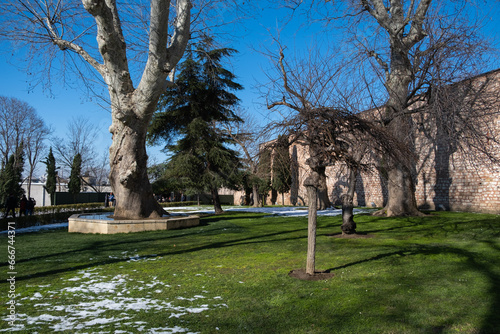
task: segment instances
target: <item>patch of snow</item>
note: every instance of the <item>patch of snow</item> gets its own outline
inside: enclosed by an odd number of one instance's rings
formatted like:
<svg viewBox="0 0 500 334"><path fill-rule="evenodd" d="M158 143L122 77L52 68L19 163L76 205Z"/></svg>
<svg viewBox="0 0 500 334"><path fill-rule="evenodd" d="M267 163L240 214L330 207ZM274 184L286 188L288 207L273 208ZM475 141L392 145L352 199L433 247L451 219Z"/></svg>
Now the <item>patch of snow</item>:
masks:
<svg viewBox="0 0 500 334"><path fill-rule="evenodd" d="M226 211L242 212L261 213L266 213L270 215L281 216L307 216L308 212L307 207L266 207L262 208L230 206L226 206L222 208ZM16 229L16 234L22 233L35 232L46 230L67 228L69 223L59 223L57 224L51 224L40 226L35 226ZM170 210L183 213L195 214L197 213L210 214L215 212L215 211L206 207L178 206L180 207L172 207L167 209ZM330 208L330 209L317 211L317 216L336 216L342 213L341 209ZM129 261L137 261L145 258L138 255L130 257ZM367 212L367 210L358 209L354 209L354 213L360 213ZM0 234L7 234L8 231L0 231ZM148 260L156 260L156 257L149 257ZM126 251L121 254L125 254L128 252ZM115 257L110 257L111 258L117 258Z"/></svg>
<svg viewBox="0 0 500 334"><path fill-rule="evenodd" d="M44 230L60 229L68 227L68 223L58 223L56 224L51 224L39 226L35 226L23 228L19 228L15 230L16 235L17 234L34 232L38 232ZM0 234L6 234L9 232L6 230L4 231L0 231Z"/></svg>
<svg viewBox="0 0 500 334"><path fill-rule="evenodd" d="M34 293L31 299L36 299L43 298L42 294L38 292L37 292L35 293Z"/></svg>
<svg viewBox="0 0 500 334"><path fill-rule="evenodd" d="M148 329L146 321L134 321L140 312L161 312L177 318L194 313L200 313L214 308L227 307L226 305L209 302L219 300L223 297L210 298L204 295L198 294L190 298L179 298L184 306L177 305L173 302L161 299L156 299L149 296L153 291L157 293L163 292L158 287L165 289L171 287L154 276L148 284L134 280L127 275L120 274L113 277L101 275L96 268L78 271L76 276L64 279L67 286L57 290L47 290L48 286L33 295L40 298L44 295L49 296L57 296L64 295L64 305L61 299L52 299L48 302L34 304L34 306L44 310L43 314L36 316L31 316L24 314L18 314L15 327L9 328L7 332L27 331L34 330L41 325L47 326L54 332L74 331L99 333L99 326L113 324L116 333L127 332L120 329L121 325L134 328L137 332L154 333L192 333L187 328L175 327L154 328ZM123 297L123 294L129 294L131 290L136 292L146 290L146 297ZM203 305L196 302L200 299L205 299ZM73 298L78 301L71 304ZM1 328L0 332L5 332Z"/></svg>

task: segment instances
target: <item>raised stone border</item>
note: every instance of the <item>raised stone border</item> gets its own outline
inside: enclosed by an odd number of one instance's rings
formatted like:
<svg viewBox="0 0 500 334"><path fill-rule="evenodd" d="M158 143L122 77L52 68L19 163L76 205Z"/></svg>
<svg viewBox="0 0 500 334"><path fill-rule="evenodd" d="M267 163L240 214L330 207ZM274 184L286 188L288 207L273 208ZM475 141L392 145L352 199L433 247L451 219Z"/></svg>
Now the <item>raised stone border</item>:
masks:
<svg viewBox="0 0 500 334"><path fill-rule="evenodd" d="M68 232L84 233L105 234L126 233L147 231L179 229L182 228L197 226L199 225L199 216L177 216L155 219L133 220L110 220L85 218L81 217L89 214L75 214L68 218Z"/></svg>

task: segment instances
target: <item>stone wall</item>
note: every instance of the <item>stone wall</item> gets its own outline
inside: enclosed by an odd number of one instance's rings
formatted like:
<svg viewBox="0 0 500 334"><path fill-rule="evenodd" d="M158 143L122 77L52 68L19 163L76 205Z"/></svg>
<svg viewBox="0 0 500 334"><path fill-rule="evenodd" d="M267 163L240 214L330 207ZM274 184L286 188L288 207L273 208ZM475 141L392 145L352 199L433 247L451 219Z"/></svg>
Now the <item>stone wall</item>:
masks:
<svg viewBox="0 0 500 334"><path fill-rule="evenodd" d="M486 147L480 147L467 151L458 149L451 151L446 143L439 143L439 131L434 120L428 115L421 113L414 117L414 149L418 156L418 160L414 172L417 205L422 209L484 212L500 214L500 165L492 163L478 153L483 149L492 153L495 158L500 159L500 146L493 141L486 142ZM358 175L355 199L355 206L383 207L387 200L387 181L381 172L376 170L369 173L364 172ZM326 169L330 201L335 204L339 204L339 198L347 189L346 167L339 164ZM305 146L294 144L290 149L290 156L296 149L299 168L298 175L298 205L306 204L306 191L302 183L309 173L309 169L305 162L308 156L308 150ZM488 107L491 112L491 117L484 118L484 130L486 134L498 140L500 136L500 103L488 103ZM475 82L484 83L484 80L490 80L487 90L497 97L500 93L500 70L474 78ZM281 203L281 194L277 198L277 204L290 204L290 194L285 194L285 203ZM268 197L267 205L271 204Z"/></svg>

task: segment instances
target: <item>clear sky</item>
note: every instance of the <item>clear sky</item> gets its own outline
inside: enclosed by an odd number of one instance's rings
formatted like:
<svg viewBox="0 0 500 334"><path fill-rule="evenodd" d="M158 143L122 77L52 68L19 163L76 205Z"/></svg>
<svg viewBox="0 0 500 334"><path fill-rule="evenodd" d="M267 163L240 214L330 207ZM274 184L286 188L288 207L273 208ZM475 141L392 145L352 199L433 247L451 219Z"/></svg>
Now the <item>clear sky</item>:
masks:
<svg viewBox="0 0 500 334"><path fill-rule="evenodd" d="M6 44L0 44L3 52L0 52L0 95L12 97L22 100L34 107L47 124L53 128L57 137L64 137L67 125L73 117L82 116L88 118L99 129L98 146L98 153L105 152L111 143L111 136L107 129L111 123L110 112L89 101L81 89L64 87L56 83L52 89L54 96L50 97L38 87L29 92L28 77L14 66L17 56L15 50L10 50ZM233 65L232 69L245 89L237 94L242 101L242 106L256 114L261 121L268 117L268 112L262 105L262 100L254 87L257 82L265 82L264 70L269 67L267 59L253 49L263 46L271 47L271 43L268 30L275 30L281 26L279 22L285 13L283 10L277 10L265 9L253 19L243 21L244 27L240 27L243 37L235 41L232 47L238 50L239 54L232 58ZM287 42L289 49L305 48L310 40L317 36L318 32L315 28L305 28L299 18L289 24L281 35ZM485 1L492 6L488 16L489 23L486 33L498 42L500 38L500 1ZM158 148L149 149L150 158L158 162L164 160L165 156Z"/></svg>

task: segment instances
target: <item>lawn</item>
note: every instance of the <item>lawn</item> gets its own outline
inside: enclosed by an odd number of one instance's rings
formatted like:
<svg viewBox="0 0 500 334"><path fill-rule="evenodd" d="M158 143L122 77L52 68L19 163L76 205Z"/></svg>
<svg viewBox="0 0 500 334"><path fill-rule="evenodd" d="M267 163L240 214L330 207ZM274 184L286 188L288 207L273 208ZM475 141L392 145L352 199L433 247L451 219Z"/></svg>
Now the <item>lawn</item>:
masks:
<svg viewBox="0 0 500 334"><path fill-rule="evenodd" d="M336 275L329 280L303 281L287 276L291 270L305 267L307 235L307 218L270 216L265 214L239 212L202 218L202 226L189 229L114 235L68 234L65 229L16 235L16 319L14 328L8 324L8 292L7 235L1 235L1 302L4 306L0 332L29 333L391 333L500 333L500 215L440 212L424 217L384 218L357 214L358 231L367 238L351 239L339 238L341 217L318 217L317 270L329 270Z"/></svg>

